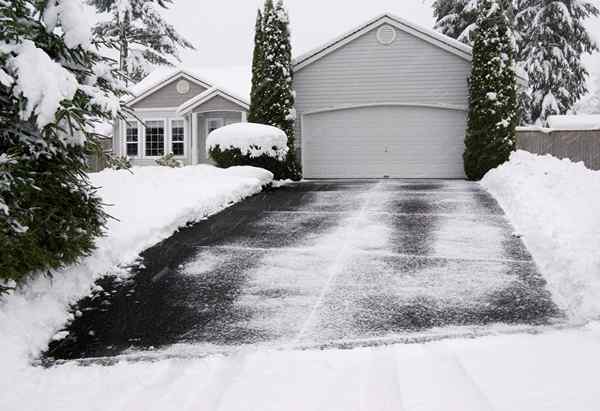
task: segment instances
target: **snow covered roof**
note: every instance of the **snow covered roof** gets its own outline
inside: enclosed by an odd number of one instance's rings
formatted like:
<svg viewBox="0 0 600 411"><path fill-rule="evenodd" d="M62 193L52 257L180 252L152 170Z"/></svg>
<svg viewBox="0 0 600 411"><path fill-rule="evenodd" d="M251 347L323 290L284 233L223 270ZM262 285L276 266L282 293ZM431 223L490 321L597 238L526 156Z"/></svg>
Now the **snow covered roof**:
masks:
<svg viewBox="0 0 600 411"><path fill-rule="evenodd" d="M598 115L557 115L549 116L547 120L549 128L556 130L600 130L600 114Z"/></svg>
<svg viewBox="0 0 600 411"><path fill-rule="evenodd" d="M251 69L246 67L232 67L229 70L221 67L213 69L192 69L184 67L166 67L156 69L141 81L135 85L131 86L129 90L132 96L128 96L125 100L126 103L131 104L136 103L161 88L170 83L182 75L188 79L201 85L209 90L213 89L217 89L247 105L249 102ZM206 73L211 73L211 79L213 78L217 81L209 80L202 75ZM226 88L221 84L227 84Z"/></svg>
<svg viewBox="0 0 600 411"><path fill-rule="evenodd" d="M472 59L472 48L464 43L431 29L418 25L407 20L389 13L384 13L343 34L319 47L299 56L293 60L294 70L298 71L318 60L366 33L376 28L385 24L391 25L407 33L417 37L429 43L441 48L470 62ZM522 84L527 84L527 80L521 73L517 73L518 82Z"/></svg>
<svg viewBox="0 0 600 411"><path fill-rule="evenodd" d="M188 100L179 106L175 112L179 115L184 115L192 111L196 107L206 102L216 96L220 96L234 103L239 105L247 110L249 109L249 105L248 101L235 96L217 87L211 87L202 93Z"/></svg>

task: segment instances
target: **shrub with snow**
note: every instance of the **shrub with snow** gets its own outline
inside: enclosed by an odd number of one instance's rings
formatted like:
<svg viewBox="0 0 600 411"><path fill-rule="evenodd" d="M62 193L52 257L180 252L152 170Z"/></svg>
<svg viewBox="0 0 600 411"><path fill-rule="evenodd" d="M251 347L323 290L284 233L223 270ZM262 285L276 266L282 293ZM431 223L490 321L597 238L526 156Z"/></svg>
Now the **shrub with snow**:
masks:
<svg viewBox="0 0 600 411"><path fill-rule="evenodd" d="M126 156L116 156L108 155L107 158L107 167L114 170L129 170L132 166L130 159Z"/></svg>
<svg viewBox="0 0 600 411"><path fill-rule="evenodd" d="M156 160L156 164L160 166L168 167L173 168L178 168L183 166L183 163L175 158L175 156L173 153L169 153L164 155L160 158Z"/></svg>
<svg viewBox="0 0 600 411"><path fill-rule="evenodd" d="M511 155L510 161L486 174L481 184L495 196L526 243L548 284L555 301L571 316L583 319L598 318L600 314L600 172L588 169L581 163L574 163L567 159L561 160L550 155L540 156L523 151L517 151Z"/></svg>
<svg viewBox="0 0 600 411"><path fill-rule="evenodd" d="M228 167L242 165L248 165L267 169L273 173L278 180L284 177L284 165L288 151L286 134L278 128L261 124L251 123L237 123L220 128L210 133L207 139L207 154L221 167Z"/></svg>

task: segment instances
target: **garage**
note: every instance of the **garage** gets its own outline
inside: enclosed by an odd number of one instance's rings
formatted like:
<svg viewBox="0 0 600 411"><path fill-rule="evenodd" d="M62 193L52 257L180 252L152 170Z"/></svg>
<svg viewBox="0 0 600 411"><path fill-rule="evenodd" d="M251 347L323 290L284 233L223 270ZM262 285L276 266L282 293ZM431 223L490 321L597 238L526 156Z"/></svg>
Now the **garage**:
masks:
<svg viewBox="0 0 600 411"><path fill-rule="evenodd" d="M302 120L303 137L302 142L303 173L306 178L464 178L462 157L466 124L466 113L463 108L404 104L378 104L366 106L326 109L304 114Z"/></svg>

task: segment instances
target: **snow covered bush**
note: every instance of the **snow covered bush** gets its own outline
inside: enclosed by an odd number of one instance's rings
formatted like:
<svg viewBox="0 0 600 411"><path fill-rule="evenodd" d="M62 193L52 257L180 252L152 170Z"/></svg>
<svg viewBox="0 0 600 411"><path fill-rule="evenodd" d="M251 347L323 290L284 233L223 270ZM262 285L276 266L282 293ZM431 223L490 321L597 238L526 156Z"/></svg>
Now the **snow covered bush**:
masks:
<svg viewBox="0 0 600 411"><path fill-rule="evenodd" d="M472 180L479 180L490 170L505 162L514 148L516 126L518 121L516 76L514 64L514 49L509 17L500 0L482 0L479 10L480 14L474 34L473 60L471 74L469 81L469 105L468 122L465 140L464 165L466 176Z"/></svg>
<svg viewBox="0 0 600 411"><path fill-rule="evenodd" d="M129 157L125 156L119 156L107 155L107 168L115 170L127 170L131 169L132 165Z"/></svg>
<svg viewBox="0 0 600 411"><path fill-rule="evenodd" d="M546 280L556 303L572 317L586 320L600 317L600 172L588 169L581 163L574 163L567 159L561 160L550 155L540 156L523 151L516 151L510 156L510 161L491 171L484 177L481 184L494 195L527 245Z"/></svg>
<svg viewBox="0 0 600 411"><path fill-rule="evenodd" d="M169 153L164 155L160 158L156 160L156 164L160 166L163 166L173 168L178 168L183 166L183 163L175 158L175 156L173 153Z"/></svg>
<svg viewBox="0 0 600 411"><path fill-rule="evenodd" d="M210 133L207 139L207 154L221 167L227 167L243 165L248 165L263 168L273 172L276 179L286 178L285 163L288 151L286 134L276 127L252 123L237 123L220 128Z"/></svg>
<svg viewBox="0 0 600 411"><path fill-rule="evenodd" d="M0 277L19 280L32 272L45 272L72 262L93 249L95 237L101 234L106 218L98 198L86 175L86 152L95 140L94 126L101 121L113 119L120 111L120 95L125 92L117 71L112 69L111 61L99 55L94 45L84 3L77 0L14 0L0 2L0 111L0 251Z"/></svg>

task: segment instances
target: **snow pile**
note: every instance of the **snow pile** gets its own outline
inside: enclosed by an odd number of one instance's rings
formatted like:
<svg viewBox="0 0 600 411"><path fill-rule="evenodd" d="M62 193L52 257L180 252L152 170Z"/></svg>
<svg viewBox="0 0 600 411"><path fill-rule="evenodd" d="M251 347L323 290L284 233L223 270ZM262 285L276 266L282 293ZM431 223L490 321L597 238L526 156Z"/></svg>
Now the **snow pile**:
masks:
<svg viewBox="0 0 600 411"><path fill-rule="evenodd" d="M556 130L600 130L600 115L551 115L547 120L549 128Z"/></svg>
<svg viewBox="0 0 600 411"><path fill-rule="evenodd" d="M539 156L523 151L518 151L512 154L510 161L488 173L482 181L482 185L494 195L520 233L547 281L556 303L575 319L583 320L600 317L600 171L589 170L581 163L574 163L567 159L561 160L549 155Z"/></svg>
<svg viewBox="0 0 600 411"><path fill-rule="evenodd" d="M61 30L63 31L65 44L70 48L75 48L79 46L88 49L91 47L91 43L93 22L90 13L85 3L79 0L59 0L56 2L49 2L43 17L49 32L53 31L60 21Z"/></svg>
<svg viewBox="0 0 600 411"><path fill-rule="evenodd" d="M106 211L117 219L109 221L107 236L97 241L97 250L79 264L54 273L53 278L38 278L4 299L0 306L0 360L5 374L7 369L27 367L27 361L44 349L50 339L68 320L68 305L89 293L95 279L107 273L120 273L119 266L130 263L135 260L141 251L171 235L175 230L189 222L202 219L223 209L231 204L260 191L261 187L271 182L273 177L269 171L251 167L236 167L221 169L206 165L175 169L160 167L133 168L134 175L126 171L107 170L90 175L92 184L101 188L98 192L108 206Z"/></svg>
<svg viewBox="0 0 600 411"><path fill-rule="evenodd" d="M59 107L62 100L72 100L78 88L78 82L74 75L59 64L51 60L49 56L42 50L36 47L32 41L24 40L17 48L17 56L9 59L8 64L10 71L14 73L16 78L15 95L22 93L27 100L27 105L21 110L21 117L27 120L34 112L37 116L37 126L42 128L54 121L55 114Z"/></svg>
<svg viewBox="0 0 600 411"><path fill-rule="evenodd" d="M254 158L264 155L282 160L284 159L288 151L286 133L275 127L261 124L251 123L238 123L222 127L210 133L207 139L207 153L218 145L221 150L238 148L244 154L249 155Z"/></svg>

